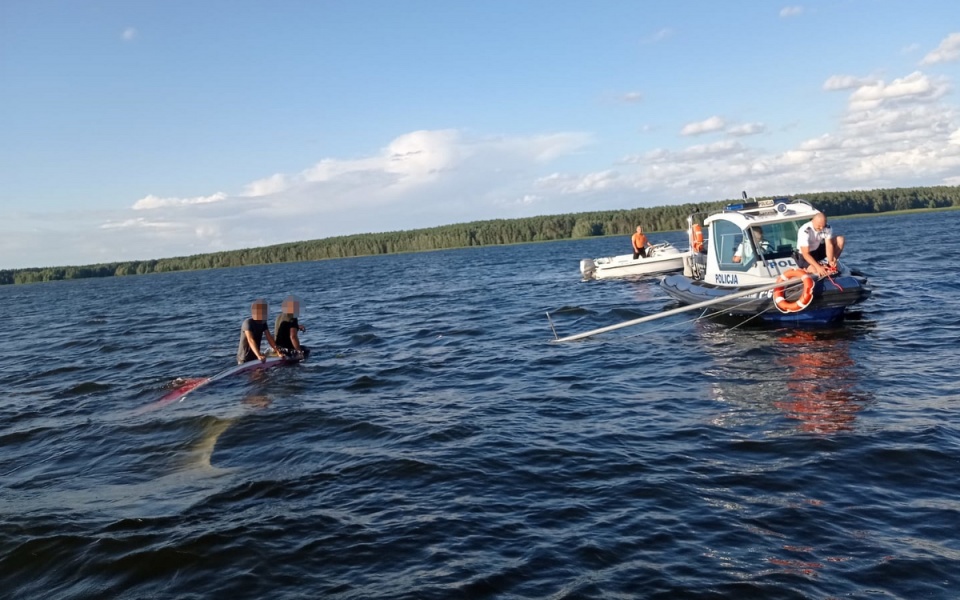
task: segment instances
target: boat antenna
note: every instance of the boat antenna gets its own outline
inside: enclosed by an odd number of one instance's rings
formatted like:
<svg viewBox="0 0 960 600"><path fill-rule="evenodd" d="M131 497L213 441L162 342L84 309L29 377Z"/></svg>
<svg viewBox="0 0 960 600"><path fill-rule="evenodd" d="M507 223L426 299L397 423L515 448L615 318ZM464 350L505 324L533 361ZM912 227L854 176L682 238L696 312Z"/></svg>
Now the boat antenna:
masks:
<svg viewBox="0 0 960 600"><path fill-rule="evenodd" d="M742 196L743 200L747 200L748 198L747 192L746 191L742 191Z"/></svg>

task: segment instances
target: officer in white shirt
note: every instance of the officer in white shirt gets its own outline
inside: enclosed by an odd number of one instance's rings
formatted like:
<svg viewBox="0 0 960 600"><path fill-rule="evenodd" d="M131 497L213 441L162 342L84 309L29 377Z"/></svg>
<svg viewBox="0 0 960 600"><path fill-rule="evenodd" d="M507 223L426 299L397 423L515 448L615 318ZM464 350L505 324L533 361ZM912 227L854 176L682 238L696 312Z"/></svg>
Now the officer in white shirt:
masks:
<svg viewBox="0 0 960 600"><path fill-rule="evenodd" d="M800 227L798 234L797 248L798 252L797 261L799 266L811 273L822 277L828 273L828 268L819 262L825 259L829 267L836 267L838 259L844 248L844 236L834 236L825 216L822 212L818 212L811 221Z"/></svg>

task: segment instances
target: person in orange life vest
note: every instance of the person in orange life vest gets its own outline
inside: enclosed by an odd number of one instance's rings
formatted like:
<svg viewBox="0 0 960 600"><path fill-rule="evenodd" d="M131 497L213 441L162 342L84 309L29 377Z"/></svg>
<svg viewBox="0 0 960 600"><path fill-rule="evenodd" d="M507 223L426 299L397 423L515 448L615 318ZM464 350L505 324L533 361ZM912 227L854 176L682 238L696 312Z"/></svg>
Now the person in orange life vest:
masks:
<svg viewBox="0 0 960 600"><path fill-rule="evenodd" d="M643 232L642 226L637 226L636 231L632 236L633 260L641 257L646 258L647 256L647 252L646 248L649 244L647 238Z"/></svg>

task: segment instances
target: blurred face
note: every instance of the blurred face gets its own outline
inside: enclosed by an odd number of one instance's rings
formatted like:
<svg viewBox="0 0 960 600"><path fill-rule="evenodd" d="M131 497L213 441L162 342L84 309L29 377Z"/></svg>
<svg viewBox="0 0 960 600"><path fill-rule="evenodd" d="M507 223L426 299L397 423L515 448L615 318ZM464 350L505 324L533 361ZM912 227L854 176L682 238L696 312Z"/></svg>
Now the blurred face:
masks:
<svg viewBox="0 0 960 600"><path fill-rule="evenodd" d="M636 229L637 234L638 233L642 233L642 226L638 226Z"/></svg>
<svg viewBox="0 0 960 600"><path fill-rule="evenodd" d="M282 312L299 316L299 301L288 299L283 302L282 307Z"/></svg>
<svg viewBox="0 0 960 600"><path fill-rule="evenodd" d="M268 309L268 305L264 302L259 303L254 303L252 306L252 317L257 320L266 320Z"/></svg>

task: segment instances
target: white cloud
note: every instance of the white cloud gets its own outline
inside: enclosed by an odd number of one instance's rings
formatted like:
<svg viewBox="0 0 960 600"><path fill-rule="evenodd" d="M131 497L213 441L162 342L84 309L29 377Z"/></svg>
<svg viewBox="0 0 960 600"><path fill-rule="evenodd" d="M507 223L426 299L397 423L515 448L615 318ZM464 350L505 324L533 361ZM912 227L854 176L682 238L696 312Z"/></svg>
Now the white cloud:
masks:
<svg viewBox="0 0 960 600"><path fill-rule="evenodd" d="M541 170L560 158L582 151L594 142L591 136L579 133L557 133L518 137L503 136L469 137L459 130L414 131L396 138L371 156L352 159L326 158L298 173L280 173L245 184L242 194L217 193L190 197L145 196L125 210L94 214L82 213L64 219L18 217L10 222L22 233L6 238L0 248L29 238L49 249L49 253L32 253L26 266L74 264L143 259L183 255L355 233L408 229L494 217L493 210L505 217L557 211L551 197L537 192ZM617 175L610 171L592 174L574 184L584 193L608 188ZM70 255L62 255L63 248L70 248Z"/></svg>
<svg viewBox="0 0 960 600"><path fill-rule="evenodd" d="M860 78L847 75L833 75L824 82L822 89L826 91L839 91L846 90L877 83L875 79Z"/></svg>
<svg viewBox="0 0 960 600"><path fill-rule="evenodd" d="M173 197L163 198L151 194L135 202L132 206L133 210L148 210L166 207L182 206L220 202L226 199L227 195L222 192L218 192L212 195L189 198L179 198Z"/></svg>
<svg viewBox="0 0 960 600"><path fill-rule="evenodd" d="M101 229L132 229L153 230L158 231L175 229L182 226L176 223L164 220L151 220L141 217L136 218L132 218L121 221L107 221L100 226Z"/></svg>
<svg viewBox="0 0 960 600"><path fill-rule="evenodd" d="M244 189L243 195L250 197L257 197L280 193L289 188L290 184L287 177L283 174L274 174L272 176L252 182L246 185Z"/></svg>
<svg viewBox="0 0 960 600"><path fill-rule="evenodd" d="M136 29L132 27L128 27L122 32L121 37L124 41L131 41L136 38L138 33Z"/></svg>
<svg viewBox="0 0 960 600"><path fill-rule="evenodd" d="M683 157L687 160L699 160L706 157L712 157L725 156L743 151L746 148L738 142L731 140L724 140L715 143L691 146L680 152L673 155Z"/></svg>
<svg viewBox="0 0 960 600"><path fill-rule="evenodd" d="M921 46L917 43L911 43L901 48L901 54L907 55L912 54L920 50Z"/></svg>
<svg viewBox="0 0 960 600"><path fill-rule="evenodd" d="M841 145L834 137L829 134L825 134L819 137L804 141L800 145L801 150L811 151L835 149Z"/></svg>
<svg viewBox="0 0 960 600"><path fill-rule="evenodd" d="M516 203L524 205L530 205L535 204L542 201L542 197L535 194L525 194L520 198L516 200Z"/></svg>
<svg viewBox="0 0 960 600"><path fill-rule="evenodd" d="M766 130L766 126L762 123L746 123L730 127L727 131L728 134L732 136L739 137L761 134Z"/></svg>
<svg viewBox="0 0 960 600"><path fill-rule="evenodd" d="M780 11L778 15L782 18L790 18L800 16L804 11L803 6L797 5L783 7Z"/></svg>
<svg viewBox="0 0 960 600"><path fill-rule="evenodd" d="M552 181L554 191L563 194L580 194L605 191L619 187L619 181L620 177L618 172L613 170L606 170L599 172L589 173L581 177L576 178L556 179ZM546 181L540 181L541 186L545 186Z"/></svg>
<svg viewBox="0 0 960 600"><path fill-rule="evenodd" d="M960 129L956 129L950 136L949 139L949 143L955 145L960 146Z"/></svg>
<svg viewBox="0 0 960 600"><path fill-rule="evenodd" d="M850 97L850 110L868 110L876 108L886 103L905 101L932 101L940 98L948 91L948 87L944 81L937 81L930 78L918 71L905 77L893 80L889 85L882 81L878 81L863 85L856 89Z"/></svg>
<svg viewBox="0 0 960 600"><path fill-rule="evenodd" d="M730 138L715 143L692 145L678 149L658 148L624 157L616 178L605 180L604 193L642 194L650 205L733 197L740 188L757 195L941 184L957 185L960 175L960 112L955 105L943 102L948 86L945 80L936 80L917 72L888 82L862 78L835 79L829 90L846 89L849 97L846 111L830 131L802 141L793 147L773 154L740 142L746 138ZM548 182L537 182L545 189L577 197L592 179L591 174L557 174ZM760 130L758 123L723 127L717 117L687 126L685 134L727 127L726 132Z"/></svg>
<svg viewBox="0 0 960 600"><path fill-rule="evenodd" d="M687 123L682 129L680 133L684 136L699 135L719 131L723 129L726 125L725 120L718 116L713 116L703 121Z"/></svg>
<svg viewBox="0 0 960 600"><path fill-rule="evenodd" d="M620 99L623 103L633 104L641 102L643 99L643 93L634 91L632 92L628 92L623 94Z"/></svg>
<svg viewBox="0 0 960 600"><path fill-rule="evenodd" d="M298 172L278 173L238 186L239 194L217 193L184 197L146 195L127 209L108 213L43 216L5 215L11 235L0 241L0 251L5 259L30 246L29 266L76 264L175 256L356 233L417 228L489 218L503 218L732 198L743 188L756 195L937 184L956 185L960 179L960 107L948 100L949 80L917 72L891 79L835 75L825 91L847 93L846 103L832 125L785 148L767 150L758 144L770 138L756 134L783 129L786 123L729 122L718 116L689 124L660 147L649 147L654 136L636 137L634 151L615 163L604 162L593 168L570 168L576 158L592 161L593 136L583 133L560 132L526 136L476 136L460 130L420 130L400 135L367 155L350 158L324 157ZM689 136L712 132L726 134L711 143L692 143Z"/></svg>
<svg viewBox="0 0 960 600"><path fill-rule="evenodd" d="M937 49L927 54L921 61L920 65L929 65L946 62L952 62L960 60L960 33L952 33L941 42Z"/></svg>

